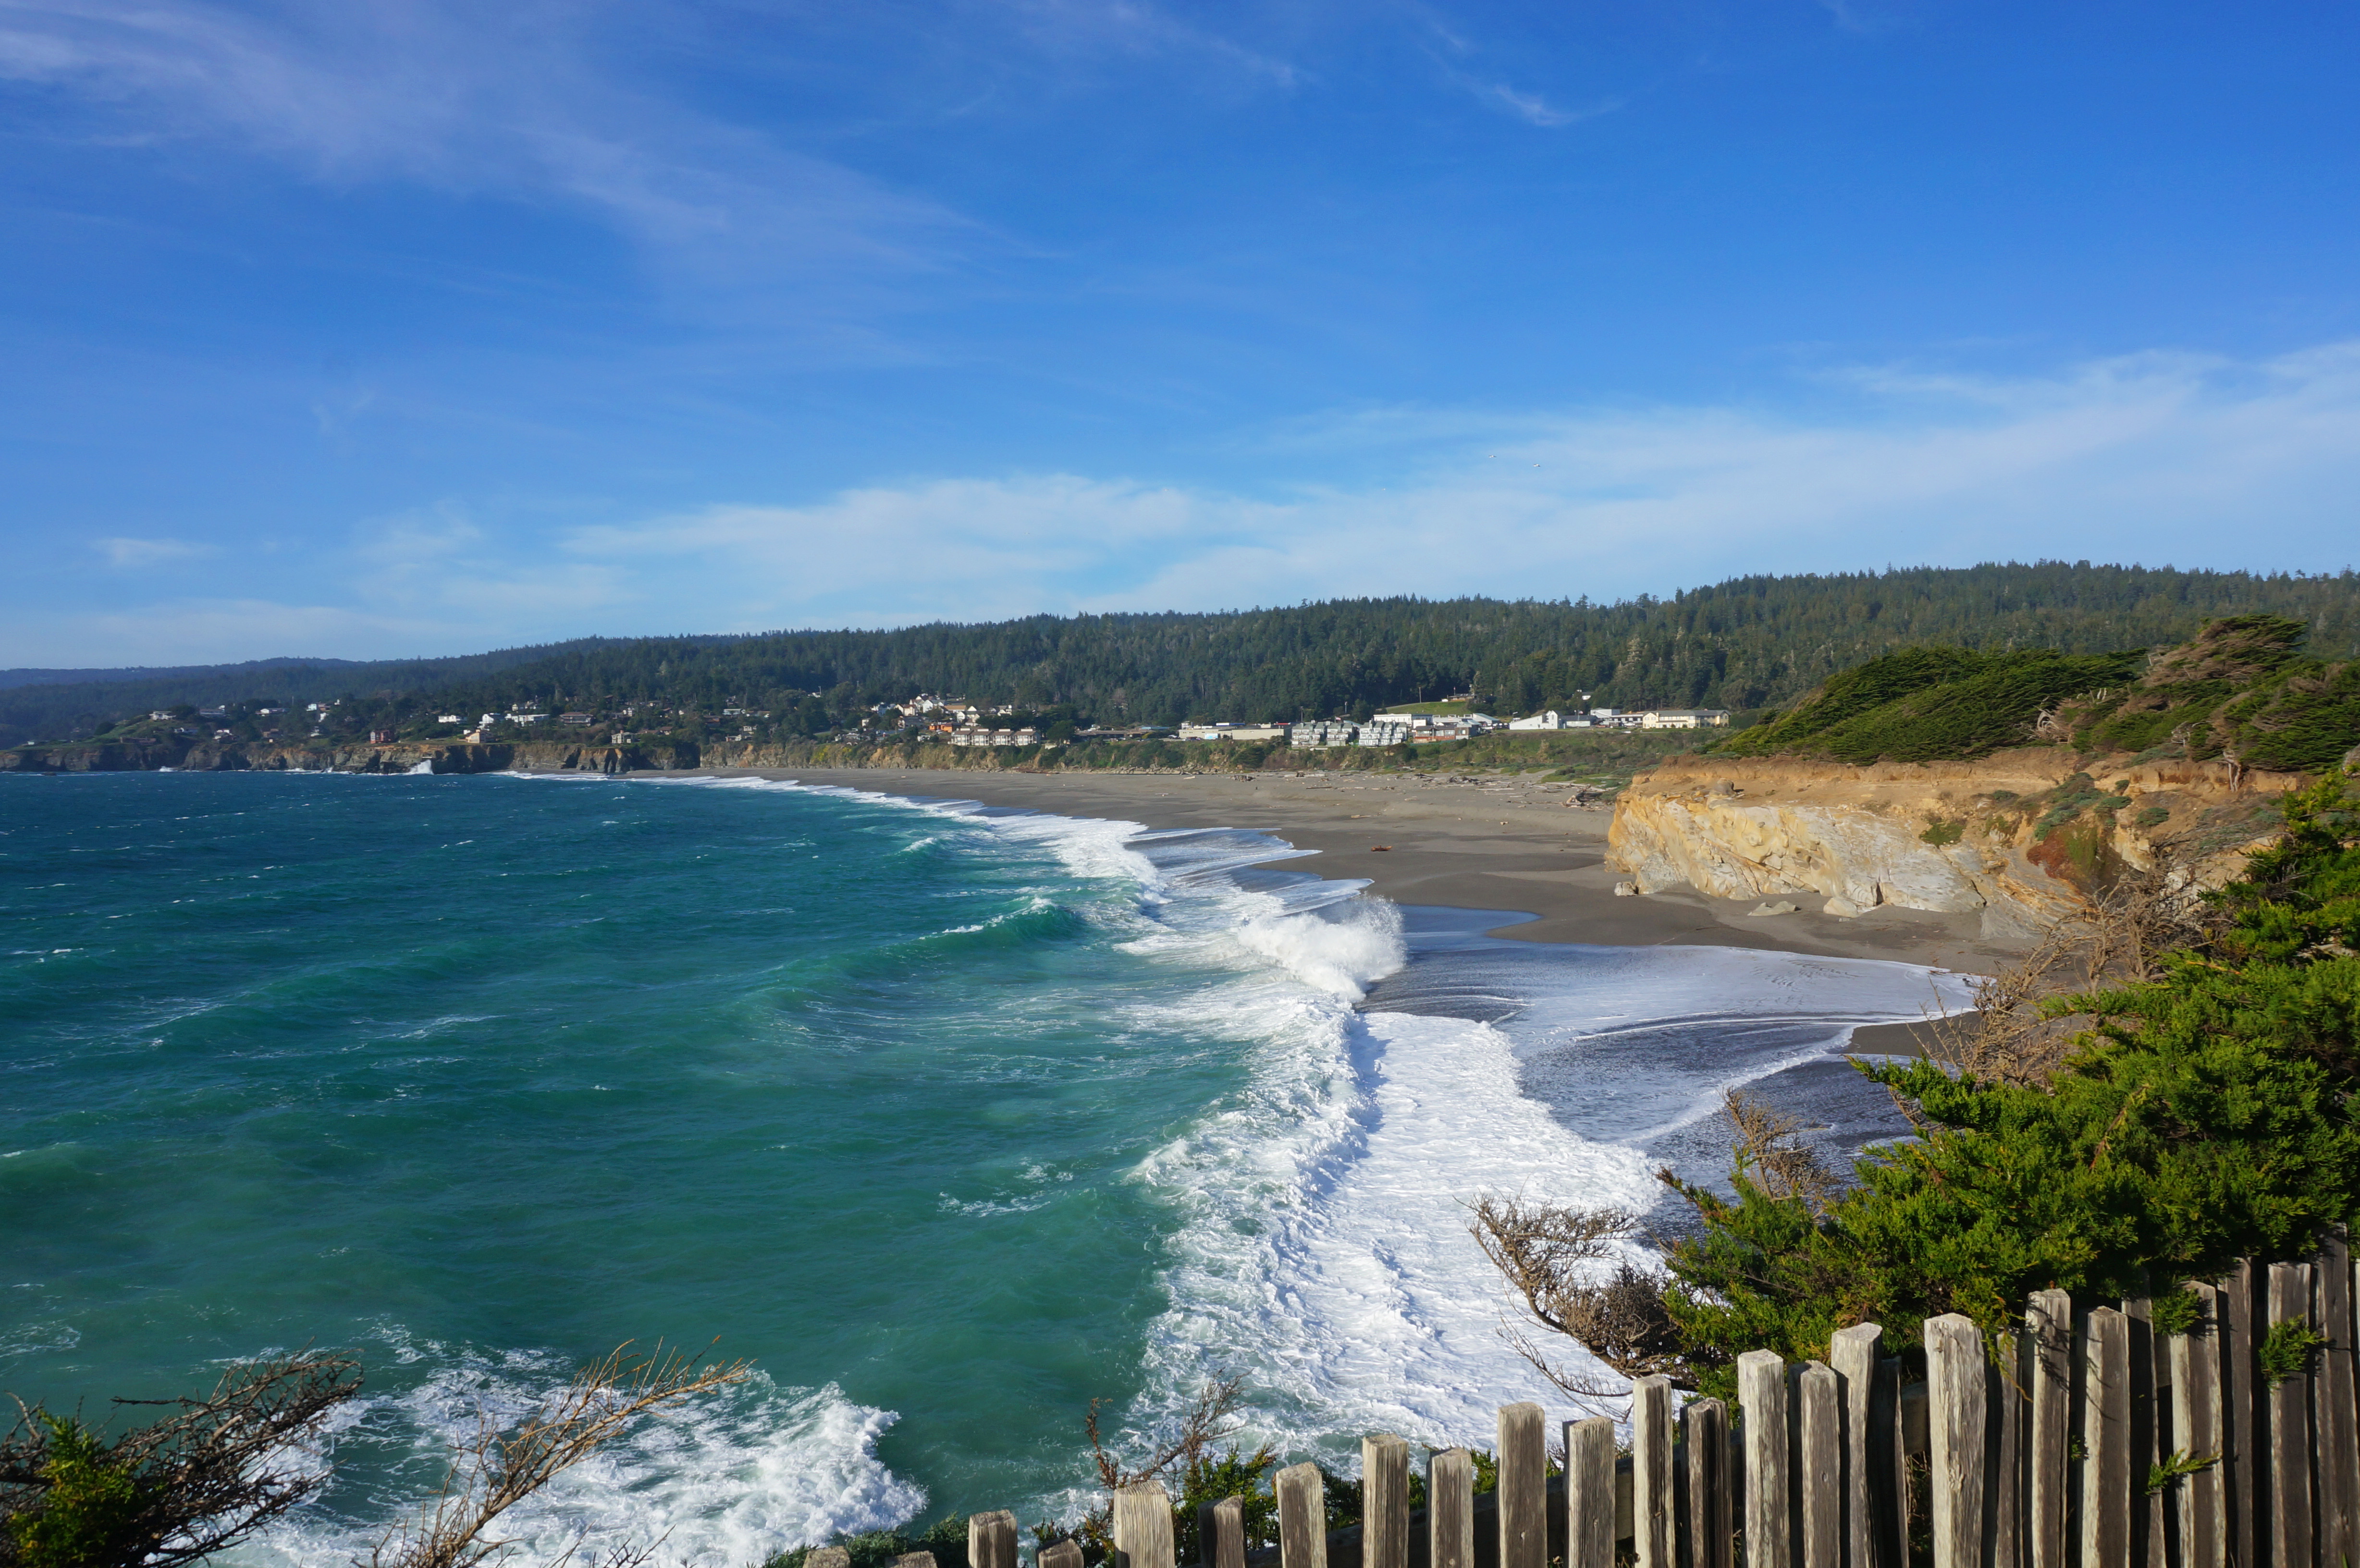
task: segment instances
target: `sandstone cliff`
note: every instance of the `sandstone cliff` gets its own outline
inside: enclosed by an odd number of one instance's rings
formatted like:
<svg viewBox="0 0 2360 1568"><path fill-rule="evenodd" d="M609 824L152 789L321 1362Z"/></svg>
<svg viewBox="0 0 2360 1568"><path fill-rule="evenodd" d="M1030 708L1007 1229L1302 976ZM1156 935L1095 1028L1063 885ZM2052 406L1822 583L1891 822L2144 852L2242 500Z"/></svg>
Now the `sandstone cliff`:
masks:
<svg viewBox="0 0 2360 1568"><path fill-rule="evenodd" d="M2305 776L2244 769L2226 762L2088 760L2060 746L2010 749L1971 762L1861 766L1784 757L1677 757L1635 781L1618 800L1609 833L1610 855L1644 893L1685 884L1721 898L1819 894L1830 914L1852 915L1883 905L1935 911L1981 911L1986 939L2018 942L2082 903L2123 866L2150 870L2169 847L2189 875L2209 886L2230 878L2247 850L2275 830L2274 797L2302 784Z"/></svg>

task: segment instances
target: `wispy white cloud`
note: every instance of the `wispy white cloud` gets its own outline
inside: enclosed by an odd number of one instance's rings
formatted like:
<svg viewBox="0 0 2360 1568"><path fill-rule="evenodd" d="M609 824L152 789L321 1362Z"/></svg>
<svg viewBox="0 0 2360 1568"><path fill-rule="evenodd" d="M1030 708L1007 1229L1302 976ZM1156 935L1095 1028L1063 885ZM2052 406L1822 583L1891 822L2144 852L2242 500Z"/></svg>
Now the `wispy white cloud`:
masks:
<svg viewBox="0 0 2360 1568"><path fill-rule="evenodd" d="M306 652L355 655L460 651L578 635L986 620L1041 611L1220 608L1392 593L1624 598L1749 574L2056 558L2230 568L2332 571L2360 563L2360 341L2256 361L2160 354L2069 366L2045 377L1972 377L1886 365L1827 377L1844 411L1806 420L1739 407L1628 407L1563 411L1361 410L1286 429L1262 452L1328 473L1393 463L1388 479L1304 484L1271 494L1061 474L952 477L863 486L813 500L716 504L528 539L444 505L371 523L322 580L345 585L324 604L191 599L90 617L38 616L11 623L0 659L28 663L170 662Z"/></svg>
<svg viewBox="0 0 2360 1568"><path fill-rule="evenodd" d="M1544 128L1556 128L1603 116L1621 107L1623 100L1612 97L1582 108L1568 109L1553 106L1542 94L1522 93L1504 83L1479 84L1476 90L1528 124Z"/></svg>
<svg viewBox="0 0 2360 1568"><path fill-rule="evenodd" d="M433 620L388 616L334 604L290 604L261 598L192 597L170 599L123 610L80 614L32 614L16 619L0 637L0 659L37 666L110 667L224 662L264 657L401 657L498 646L503 639L493 626L453 619Z"/></svg>
<svg viewBox="0 0 2360 1568"><path fill-rule="evenodd" d="M1426 458L1394 484L1306 486L1275 497L1062 475L957 479L853 491L806 506L727 506L575 533L568 549L584 561L629 563L637 593L673 599L695 584L733 626L975 619L1042 609L1197 608L1397 592L1617 595L1696 584L1740 573L2061 557L2229 567L2334 569L2360 562L2360 344L2338 344L2260 363L2160 354L2076 366L2047 378L1981 379L1876 369L1847 377L1858 395L1845 417L1806 421L1735 408L1637 408L1491 419L1452 410L1348 416L1314 441L1328 467L1353 449L1422 451Z"/></svg>
<svg viewBox="0 0 2360 1568"><path fill-rule="evenodd" d="M607 563L519 556L514 544L475 523L463 507L447 503L374 521L357 531L347 572L355 597L375 613L409 620L457 619L469 624L494 622L541 635L541 627L601 613L633 600L625 572Z"/></svg>
<svg viewBox="0 0 2360 1568"><path fill-rule="evenodd" d="M1183 16L1177 8L1149 4L1144 0L1003 0L1003 10L1038 43L1060 53L1114 50L1128 54L1183 55L1211 60L1244 75L1283 88L1301 84L1306 74L1295 64Z"/></svg>
<svg viewBox="0 0 2360 1568"><path fill-rule="evenodd" d="M169 539L146 539L124 537L109 537L91 540L93 548L104 555L111 566L128 569L148 567L189 561L213 553L213 546Z"/></svg>
<svg viewBox="0 0 2360 1568"><path fill-rule="evenodd" d="M202 0L0 0L0 78L75 93L113 133L234 144L333 183L390 178L460 193L489 193L590 212L639 243L655 260L703 285L821 271L846 281L939 267L983 237L980 227L934 201L705 115L642 87L603 58L585 7L451 7L437 0L378 0L366 6L290 0L272 7L235 9Z"/></svg>

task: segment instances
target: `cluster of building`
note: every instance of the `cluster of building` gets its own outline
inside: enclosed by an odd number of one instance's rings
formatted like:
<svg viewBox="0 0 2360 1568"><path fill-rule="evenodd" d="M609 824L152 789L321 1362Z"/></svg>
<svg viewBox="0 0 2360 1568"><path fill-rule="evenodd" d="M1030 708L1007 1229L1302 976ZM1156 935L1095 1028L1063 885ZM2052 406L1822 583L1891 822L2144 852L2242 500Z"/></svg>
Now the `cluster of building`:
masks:
<svg viewBox="0 0 2360 1568"><path fill-rule="evenodd" d="M1256 741L1315 749L1353 746L1383 746L1426 740L1470 739L1502 728L1513 732L1607 728L1687 729L1724 726L1731 721L1728 711L1713 709L1667 709L1627 711L1608 708L1579 713L1550 711L1507 722L1475 711L1460 713L1387 713L1360 721L1335 719L1281 724L1214 724L1185 725L1178 733L1183 740L1250 742Z"/></svg>
<svg viewBox="0 0 2360 1568"><path fill-rule="evenodd" d="M1667 709L1628 711L1611 708L1594 708L1583 713L1563 713L1552 710L1511 722L1506 727L1516 731L1601 728L1655 729L1688 729L1726 726L1731 720L1729 711L1714 709Z"/></svg>

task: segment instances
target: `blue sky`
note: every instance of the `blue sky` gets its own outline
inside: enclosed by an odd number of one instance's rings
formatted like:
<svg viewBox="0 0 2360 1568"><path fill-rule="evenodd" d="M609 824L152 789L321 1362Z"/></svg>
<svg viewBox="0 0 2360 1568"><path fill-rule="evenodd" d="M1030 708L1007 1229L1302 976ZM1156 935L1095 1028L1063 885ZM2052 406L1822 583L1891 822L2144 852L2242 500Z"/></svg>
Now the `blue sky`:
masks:
<svg viewBox="0 0 2360 1568"><path fill-rule="evenodd" d="M68 665L449 652L583 635L993 618L1039 610L1219 607L1398 592L1618 598L1736 575L2038 556L2314 571L2360 564L2360 14L2348 7L1655 0L1522 5L1026 0L865 4L0 1L0 564L10 590L0 664Z"/></svg>

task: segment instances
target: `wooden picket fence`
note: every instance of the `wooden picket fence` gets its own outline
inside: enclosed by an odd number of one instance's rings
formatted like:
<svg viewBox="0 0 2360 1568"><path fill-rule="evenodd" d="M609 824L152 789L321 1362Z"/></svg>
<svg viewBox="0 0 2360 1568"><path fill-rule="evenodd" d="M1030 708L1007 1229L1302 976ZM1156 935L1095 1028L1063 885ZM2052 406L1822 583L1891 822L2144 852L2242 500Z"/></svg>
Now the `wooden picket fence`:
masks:
<svg viewBox="0 0 2360 1568"><path fill-rule="evenodd" d="M1427 1455L1426 1509L1411 1512L1408 1444L1386 1434L1363 1441L1362 1524L1329 1536L1317 1467L1300 1464L1277 1474L1278 1549L1249 1553L1240 1498L1206 1506L1198 1514L1205 1567L1362 1568L2360 1568L2360 1403L2355 1403L2355 1264L2340 1234L2307 1263L2238 1266L2216 1281L2184 1287L2197 1298L2197 1325L2185 1334L2158 1333L2150 1300L2077 1312L2064 1291L2036 1292L2012 1343L1992 1347L1972 1320L1952 1314L1925 1323L1925 1380L1907 1384L1874 1323L1841 1330L1826 1361L1791 1365L1767 1350L1739 1357L1737 1421L1717 1399L1676 1403L1666 1378L1639 1379L1631 1399L1628 1454L1618 1454L1616 1421L1603 1416L1563 1423L1563 1475L1552 1476L1543 1407L1521 1402L1499 1410L1496 1494L1477 1498L1471 1454L1457 1448ZM1112 1526L1120 1568L1175 1568L1172 1504L1152 1481L1116 1494ZM2298 1321L2326 1338L2304 1372L2268 1385L2256 1354L2271 1323ZM1005 1511L969 1519L971 1568L1018 1568L1016 1518ZM1070 1541L1042 1549L1037 1568L1084 1568L1081 1548ZM850 1568L833 1552L812 1554L807 1568Z"/></svg>

